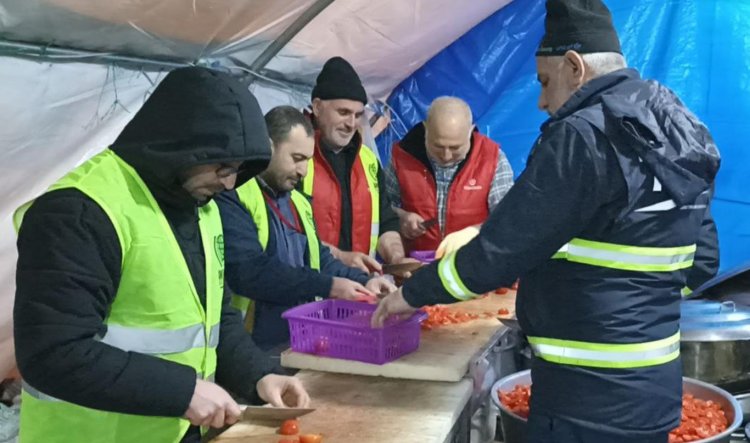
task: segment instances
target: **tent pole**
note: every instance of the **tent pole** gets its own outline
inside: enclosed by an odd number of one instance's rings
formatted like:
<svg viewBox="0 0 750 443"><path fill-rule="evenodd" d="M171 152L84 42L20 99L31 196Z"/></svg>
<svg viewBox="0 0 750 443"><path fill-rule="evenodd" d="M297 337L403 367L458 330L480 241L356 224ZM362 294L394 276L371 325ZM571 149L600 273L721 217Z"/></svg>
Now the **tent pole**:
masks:
<svg viewBox="0 0 750 443"><path fill-rule="evenodd" d="M175 61L159 60L128 56L112 53L70 49L43 45L16 42L7 40L0 40L0 56L10 56L30 59L36 61L41 60L59 62L77 62L106 64L113 63L118 65L146 69L157 70L166 69L170 70L175 68L193 65L193 63Z"/></svg>
<svg viewBox="0 0 750 443"><path fill-rule="evenodd" d="M275 56L308 24L327 7L335 0L318 0L306 10L288 27L246 68L251 71L258 72L266 66L271 60ZM244 82L248 86L255 81L256 77L251 75L246 78Z"/></svg>

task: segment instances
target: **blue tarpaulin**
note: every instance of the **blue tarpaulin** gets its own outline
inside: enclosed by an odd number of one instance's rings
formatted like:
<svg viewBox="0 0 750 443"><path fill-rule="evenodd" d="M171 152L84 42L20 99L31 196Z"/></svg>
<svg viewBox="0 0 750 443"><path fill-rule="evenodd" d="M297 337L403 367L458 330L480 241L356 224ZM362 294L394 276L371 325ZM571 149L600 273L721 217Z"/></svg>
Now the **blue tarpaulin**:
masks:
<svg viewBox="0 0 750 443"><path fill-rule="evenodd" d="M750 149L744 145L750 137L750 13L750 0L607 0L629 65L638 69L644 77L658 80L675 91L690 109L708 125L722 154L722 166L716 182L716 193L712 209L719 230L722 271L750 260L750 205ZM536 81L534 53L543 33L546 0L516 0L488 18L434 57L394 90L388 101L393 113L393 125L377 139L381 157L387 162L391 145L413 125L423 119L430 102L438 96L449 95L461 97L471 105L479 129L501 144L517 175L522 171L530 148L546 115L537 109L539 87Z"/></svg>

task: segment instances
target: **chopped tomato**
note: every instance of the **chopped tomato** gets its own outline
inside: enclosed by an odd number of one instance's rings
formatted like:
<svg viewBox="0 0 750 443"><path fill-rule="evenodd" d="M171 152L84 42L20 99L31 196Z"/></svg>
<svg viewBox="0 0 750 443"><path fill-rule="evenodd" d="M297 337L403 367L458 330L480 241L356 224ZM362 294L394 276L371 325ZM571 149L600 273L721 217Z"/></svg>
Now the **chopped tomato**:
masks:
<svg viewBox="0 0 750 443"><path fill-rule="evenodd" d="M422 322L422 329L427 330L431 330L433 327L445 325L465 323L480 318L479 314L466 313L452 310L450 310L446 307L441 305L436 305L434 306L428 306L422 309L428 314L428 318Z"/></svg>
<svg viewBox="0 0 750 443"><path fill-rule="evenodd" d="M502 316L506 316L510 314L510 312L509 310L505 308L502 308L498 310L498 315Z"/></svg>
<svg viewBox="0 0 750 443"><path fill-rule="evenodd" d="M697 399L689 394L683 395L681 423L679 427L671 431L669 435L669 443L682 443L691 442L708 438L721 433L728 428L728 422L725 413L716 402ZM497 394L502 404L516 414L527 419L529 413L530 385L516 385L512 391L504 392L498 390Z"/></svg>
<svg viewBox="0 0 750 443"><path fill-rule="evenodd" d="M712 401L706 401L694 398L691 394L684 394L682 404L682 416L680 426L669 433L669 443L677 443L690 442L707 438L719 434L728 428L728 421L724 412L718 404Z"/></svg>
<svg viewBox="0 0 750 443"><path fill-rule="evenodd" d="M300 443L300 441L299 440L295 438L295 439L284 438L284 439L279 440L278 443Z"/></svg>
<svg viewBox="0 0 750 443"><path fill-rule="evenodd" d="M495 293L501 295L506 294L510 291L508 290L510 289L502 287L504 288L499 288L495 290Z"/></svg>
<svg viewBox="0 0 750 443"><path fill-rule="evenodd" d="M517 415L524 418L528 418L529 414L529 403L531 394L530 389L531 389L530 385L516 385L513 390L506 393L498 390L497 394L501 403Z"/></svg>
<svg viewBox="0 0 750 443"><path fill-rule="evenodd" d="M282 424L279 431L280 435L296 435L299 431L299 425L298 420L294 419L289 420L285 420Z"/></svg>
<svg viewBox="0 0 750 443"><path fill-rule="evenodd" d="M321 443L323 440L322 435L314 434L305 434L300 436L300 443Z"/></svg>

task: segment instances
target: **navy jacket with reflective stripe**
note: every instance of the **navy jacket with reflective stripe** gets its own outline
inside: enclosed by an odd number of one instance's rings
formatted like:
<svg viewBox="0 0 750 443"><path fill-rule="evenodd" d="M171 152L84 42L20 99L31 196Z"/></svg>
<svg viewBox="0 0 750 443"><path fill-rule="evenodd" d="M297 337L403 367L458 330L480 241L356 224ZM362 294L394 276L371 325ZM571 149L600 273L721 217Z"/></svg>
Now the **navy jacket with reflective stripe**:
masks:
<svg viewBox="0 0 750 443"><path fill-rule="evenodd" d="M672 336L678 329L680 289L686 284L688 270L670 272L641 272L613 269L550 259L557 250L573 238L635 246L658 247L686 246L697 243L700 229L707 215L708 192L719 166L719 155L706 127L682 105L670 90L656 83L641 80L636 70L624 69L590 81L542 126L542 133L533 148L524 172L484 225L479 236L456 254L456 269L466 287L479 294L521 278L516 314L527 335L601 343L642 343ZM633 369L596 369L536 361L531 409L565 418L590 428L631 435L672 429L678 423L681 391L680 359L664 365ZM453 302L433 267L419 272L405 284L404 295L411 305ZM677 208L663 211L637 211L672 199Z"/></svg>

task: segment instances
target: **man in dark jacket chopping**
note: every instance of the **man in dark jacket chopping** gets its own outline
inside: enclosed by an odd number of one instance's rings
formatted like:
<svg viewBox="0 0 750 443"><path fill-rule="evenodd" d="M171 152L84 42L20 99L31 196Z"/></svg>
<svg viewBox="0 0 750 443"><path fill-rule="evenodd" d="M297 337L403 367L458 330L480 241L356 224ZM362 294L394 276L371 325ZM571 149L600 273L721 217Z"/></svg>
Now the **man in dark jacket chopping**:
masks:
<svg viewBox="0 0 750 443"><path fill-rule="evenodd" d="M517 317L536 355L532 370L533 380L528 433L530 442L667 442L669 431L679 425L682 389L679 333L680 295L696 252L701 226L706 226L712 185L720 164L719 153L707 129L666 86L641 79L637 71L626 68L608 8L598 0L547 0L546 33L537 52L537 71L542 90L538 106L550 114L533 148L525 171L483 226L479 235L465 246L415 274L402 289L384 298L372 321L378 327L388 314L406 312L422 305L462 301L522 278L517 300Z"/></svg>
<svg viewBox="0 0 750 443"><path fill-rule="evenodd" d="M193 66L170 72L110 147L66 175L35 201L15 213L19 255L14 316L16 353L24 384L20 437L22 442L176 442L200 441L198 426L220 427L236 422L241 410L223 386L239 395L283 406L282 396L294 406L307 404L309 397L297 379L273 374L277 371L244 330L240 313L230 307L230 296L224 289L224 250L221 220L212 196L242 183L264 169L272 155L262 114L254 96L228 75Z"/></svg>
<svg viewBox="0 0 750 443"><path fill-rule="evenodd" d="M314 134L310 121L300 111L288 106L280 106L269 111L264 117L273 148L272 159L267 169L235 190L223 193L215 199L221 214L226 236L227 282L235 294L232 304L248 316L245 323L252 332L255 342L263 349L275 355L286 349L289 341L289 326L281 316L284 311L300 304L323 298L356 299L371 293L387 293L396 289L389 281L381 277L373 277L358 268L348 267L334 257L318 237L309 198L294 188L307 174L307 167L314 150Z"/></svg>

